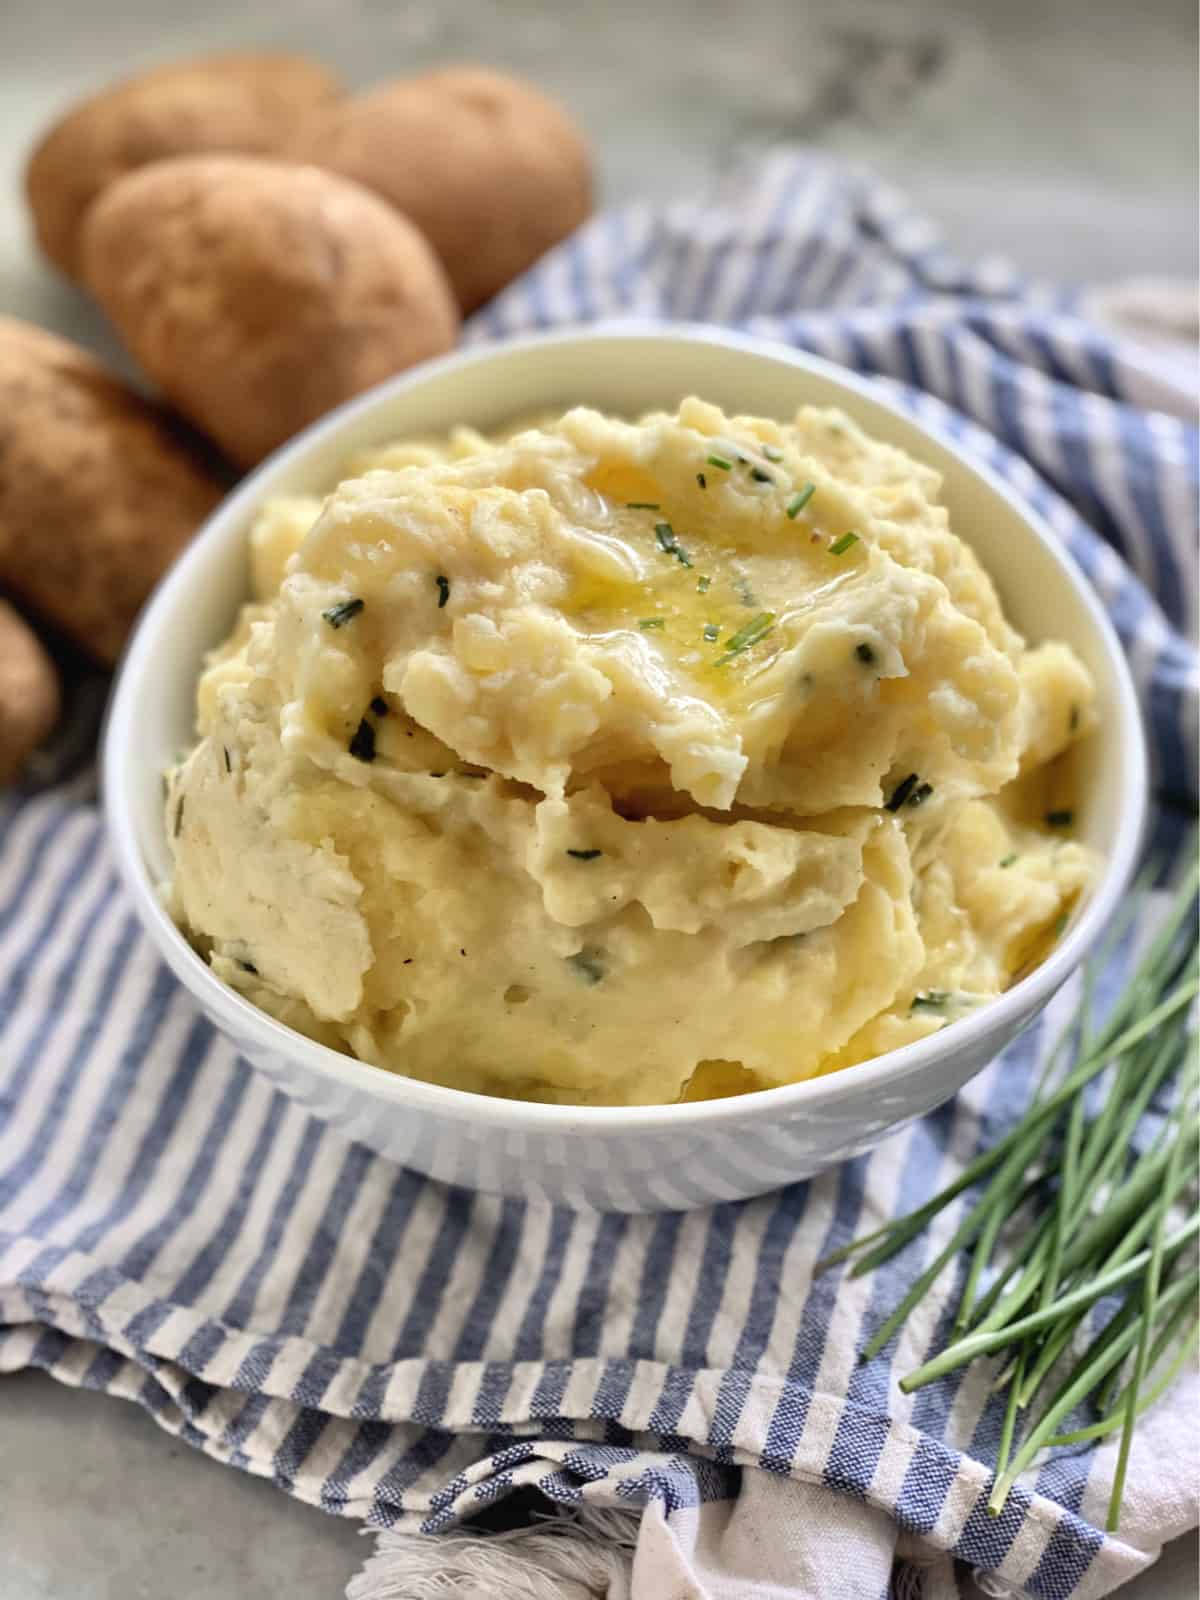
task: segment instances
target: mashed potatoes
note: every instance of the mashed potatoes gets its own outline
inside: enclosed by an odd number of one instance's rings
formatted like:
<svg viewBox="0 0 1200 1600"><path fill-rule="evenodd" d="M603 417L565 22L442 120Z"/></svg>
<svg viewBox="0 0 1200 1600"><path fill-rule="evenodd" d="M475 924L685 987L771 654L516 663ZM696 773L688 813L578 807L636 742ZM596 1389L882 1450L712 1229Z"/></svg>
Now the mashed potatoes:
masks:
<svg viewBox="0 0 1200 1600"><path fill-rule="evenodd" d="M175 916L221 977L288 1024L380 1067L465 1089L595 1105L665 1102L785 1083L842 1067L936 1030L998 993L1048 948L1094 864L1072 837L1067 748L1093 726L1092 687L1084 667L1058 643L1028 649L1004 618L991 582L938 503L938 475L832 412L803 409L789 425L724 414L695 399L633 424L583 409L494 442L462 429L442 444L399 445L360 462L327 500L281 499L265 506L252 536L255 596L198 685L199 744L171 777L167 802Z"/></svg>

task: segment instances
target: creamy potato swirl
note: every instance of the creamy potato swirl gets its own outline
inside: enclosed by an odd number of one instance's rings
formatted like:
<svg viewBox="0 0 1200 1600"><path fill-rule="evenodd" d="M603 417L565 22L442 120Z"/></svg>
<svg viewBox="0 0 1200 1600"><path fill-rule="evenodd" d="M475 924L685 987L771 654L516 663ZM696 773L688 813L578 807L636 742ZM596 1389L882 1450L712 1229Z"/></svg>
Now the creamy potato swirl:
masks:
<svg viewBox="0 0 1200 1600"><path fill-rule="evenodd" d="M1063 644L1028 647L1005 619L991 581L940 503L938 475L831 411L804 408L788 423L733 416L692 398L673 413L624 422L584 408L492 440L462 428L445 441L402 443L355 461L329 498L269 501L251 536L255 595L198 684L198 744L169 780L173 913L222 978L300 1031L389 1070L470 1090L569 1103L653 1104L782 1084L846 1066L943 1027L996 995L1048 949L1095 864L1074 837L1069 748L1095 726L1090 676Z"/></svg>

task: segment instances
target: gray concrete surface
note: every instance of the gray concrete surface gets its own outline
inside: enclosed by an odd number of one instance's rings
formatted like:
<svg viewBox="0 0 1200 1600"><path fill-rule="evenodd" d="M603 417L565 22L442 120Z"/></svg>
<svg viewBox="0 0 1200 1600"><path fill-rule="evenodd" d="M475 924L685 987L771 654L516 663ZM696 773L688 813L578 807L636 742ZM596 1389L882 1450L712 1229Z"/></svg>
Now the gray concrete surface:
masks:
<svg viewBox="0 0 1200 1600"><path fill-rule="evenodd" d="M114 355L110 338L84 300L33 257L18 182L28 144L61 106L108 77L181 53L253 45L313 49L358 82L460 58L490 61L531 75L568 102L597 143L605 198L692 196L746 148L794 137L873 163L941 221L951 244L968 253L1003 250L1034 271L1101 282L1134 273L1196 273L1196 15L1193 0L976 0L601 0L501 0L488 6L475 0L103 0L0 0L0 310L40 321ZM362 1560L365 1545L354 1529L190 1451L125 1402L65 1390L33 1373L0 1379L0 1600L331 1600ZM1131 1600L1179 1600L1196 1595L1196 1542L1188 1539L1127 1593Z"/></svg>

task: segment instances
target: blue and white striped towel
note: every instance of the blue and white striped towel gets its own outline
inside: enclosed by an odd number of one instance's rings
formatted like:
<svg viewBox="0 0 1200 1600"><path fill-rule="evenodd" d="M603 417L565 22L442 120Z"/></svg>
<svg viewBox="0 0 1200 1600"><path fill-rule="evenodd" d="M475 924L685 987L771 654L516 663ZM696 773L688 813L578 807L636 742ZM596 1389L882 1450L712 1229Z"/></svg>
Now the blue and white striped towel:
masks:
<svg viewBox="0 0 1200 1600"><path fill-rule="evenodd" d="M983 1510L1000 1411L976 1369L904 1398L895 1383L947 1330L937 1292L879 1358L860 1367L856 1353L938 1244L924 1238L867 1280L811 1275L815 1259L888 1214L918 1204L1023 1108L1053 1014L951 1104L845 1168L757 1200L686 1215L594 1217L440 1187L343 1140L254 1074L206 1024L139 934L105 852L87 743L96 695L82 688L75 722L37 782L0 798L0 1372L35 1365L66 1381L136 1399L179 1437L325 1508L386 1528L445 1531L525 1485L558 1503L638 1507L683 1569L737 1542L713 1537L780 1485L810 1485L806 1534L795 1502L775 1502L775 1553L834 1529L833 1503L869 1522L883 1565L842 1560L851 1594L881 1594L894 1549L951 1554L1039 1597L1099 1596L1149 1562L1161 1541L1193 1522L1191 1445L1179 1443L1166 1401L1149 1414L1134 1453L1121 1535L1100 1533L1113 1449L1074 1447L1029 1475L998 1520ZM620 313L727 321L870 372L1000 471L1041 510L1101 591L1128 650L1150 725L1163 818L1189 813L1195 802L1197 433L1181 368L1082 319L1077 298L1032 287L998 264L962 269L891 191L808 157L782 152L707 206L602 215L474 319L469 339ZM768 1592L761 1574L710 1586L711 1594ZM778 1595L825 1591L775 1574ZM1123 947L1106 981L1116 983L1131 957Z"/></svg>

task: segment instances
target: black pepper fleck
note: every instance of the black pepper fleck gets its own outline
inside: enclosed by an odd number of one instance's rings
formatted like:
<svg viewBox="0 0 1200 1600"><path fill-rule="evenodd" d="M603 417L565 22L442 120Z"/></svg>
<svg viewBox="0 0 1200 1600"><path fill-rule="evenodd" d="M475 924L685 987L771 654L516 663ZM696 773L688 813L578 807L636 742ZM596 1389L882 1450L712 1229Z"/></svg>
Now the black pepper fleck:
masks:
<svg viewBox="0 0 1200 1600"><path fill-rule="evenodd" d="M871 645L864 641L857 644L855 648L855 654L858 660L868 665L873 664L876 658L875 653Z"/></svg>

